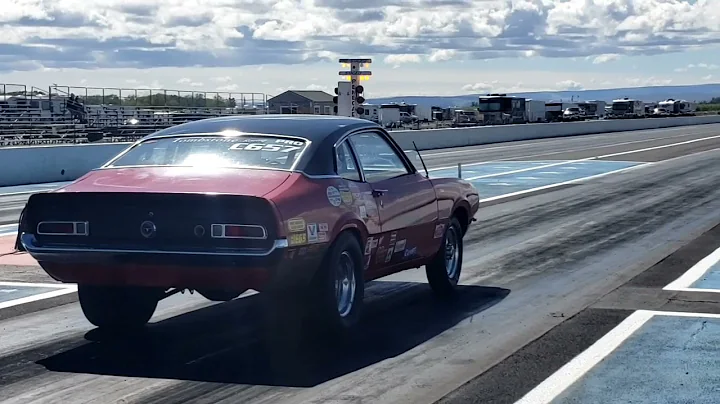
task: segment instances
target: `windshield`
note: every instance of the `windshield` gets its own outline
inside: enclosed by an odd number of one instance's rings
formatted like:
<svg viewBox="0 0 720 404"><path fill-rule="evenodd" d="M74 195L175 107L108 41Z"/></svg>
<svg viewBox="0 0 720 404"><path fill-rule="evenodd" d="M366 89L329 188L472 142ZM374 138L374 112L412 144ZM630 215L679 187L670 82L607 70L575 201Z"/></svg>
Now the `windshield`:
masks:
<svg viewBox="0 0 720 404"><path fill-rule="evenodd" d="M291 169L298 158L307 145L307 141L303 139L269 135L247 135L230 137L200 135L196 136L154 139L142 142L108 165L112 167L143 166L185 166L214 167L247 167L285 169Z"/></svg>

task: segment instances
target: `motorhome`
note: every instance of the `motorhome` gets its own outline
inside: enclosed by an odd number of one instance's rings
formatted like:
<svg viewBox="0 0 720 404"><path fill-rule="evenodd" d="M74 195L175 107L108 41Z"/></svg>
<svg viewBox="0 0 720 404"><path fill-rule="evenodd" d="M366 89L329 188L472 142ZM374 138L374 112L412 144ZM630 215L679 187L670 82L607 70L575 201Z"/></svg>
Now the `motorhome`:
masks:
<svg viewBox="0 0 720 404"><path fill-rule="evenodd" d="M478 111L483 115L483 119L482 123L486 125L519 124L528 122L525 99L512 96L508 96L505 94L488 94L485 96L480 96L478 103Z"/></svg>
<svg viewBox="0 0 720 404"><path fill-rule="evenodd" d="M689 102L684 100L679 100L669 99L658 103L658 107L665 109L670 115L694 115L697 111L697 104L693 102Z"/></svg>
<svg viewBox="0 0 720 404"><path fill-rule="evenodd" d="M645 105L643 101L634 99L624 98L622 99L617 99L612 101L612 114L608 118L617 119L641 118L646 116Z"/></svg>

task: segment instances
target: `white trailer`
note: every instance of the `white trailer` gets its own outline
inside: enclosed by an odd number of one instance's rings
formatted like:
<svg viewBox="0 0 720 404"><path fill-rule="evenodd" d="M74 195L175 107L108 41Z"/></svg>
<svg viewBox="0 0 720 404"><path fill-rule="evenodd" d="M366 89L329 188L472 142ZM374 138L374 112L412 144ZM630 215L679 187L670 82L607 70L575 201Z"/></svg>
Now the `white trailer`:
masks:
<svg viewBox="0 0 720 404"><path fill-rule="evenodd" d="M547 122L546 112L547 110L545 101L537 100L527 99L525 103L526 110L527 122L532 123L543 122Z"/></svg>
<svg viewBox="0 0 720 404"><path fill-rule="evenodd" d="M666 110L670 115L694 115L697 111L697 104L693 102L689 102L684 100L679 100L669 99L658 103L659 108Z"/></svg>
<svg viewBox="0 0 720 404"><path fill-rule="evenodd" d="M621 99L617 99L612 101L612 114L610 117L615 119L638 118L642 118L646 116L645 105L643 101L634 99L625 98Z"/></svg>
<svg viewBox="0 0 720 404"><path fill-rule="evenodd" d="M399 125L401 120L401 111L399 105L388 104L386 105L381 105L379 111L379 123L385 127L389 127L393 125Z"/></svg>
<svg viewBox="0 0 720 404"><path fill-rule="evenodd" d="M416 105L414 109L414 115L417 116L418 121L424 122L428 122L433 120L432 108L430 106L420 105Z"/></svg>

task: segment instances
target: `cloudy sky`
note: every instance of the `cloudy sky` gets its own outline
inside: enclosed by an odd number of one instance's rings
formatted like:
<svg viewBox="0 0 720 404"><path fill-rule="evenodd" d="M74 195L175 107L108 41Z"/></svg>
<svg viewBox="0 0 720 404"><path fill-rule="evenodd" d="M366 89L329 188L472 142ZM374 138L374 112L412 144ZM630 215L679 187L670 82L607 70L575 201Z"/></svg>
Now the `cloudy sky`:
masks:
<svg viewBox="0 0 720 404"><path fill-rule="evenodd" d="M720 83L720 0L230 0L0 0L0 83L18 83L43 87L51 85L173 89L277 94L287 88L332 90L338 79L338 57L372 57L373 77L366 87L368 97L399 95L452 95L483 92L582 89L671 84Z"/></svg>

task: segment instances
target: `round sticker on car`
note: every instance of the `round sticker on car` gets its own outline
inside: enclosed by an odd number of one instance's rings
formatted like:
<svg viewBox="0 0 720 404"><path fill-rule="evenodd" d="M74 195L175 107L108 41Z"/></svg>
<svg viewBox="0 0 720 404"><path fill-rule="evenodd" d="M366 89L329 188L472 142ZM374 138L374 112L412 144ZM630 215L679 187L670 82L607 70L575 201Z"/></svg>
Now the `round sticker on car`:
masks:
<svg viewBox="0 0 720 404"><path fill-rule="evenodd" d="M326 193L328 201L334 206L337 207L341 205L342 201L342 199L340 193L338 189L330 185L327 189Z"/></svg>

